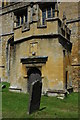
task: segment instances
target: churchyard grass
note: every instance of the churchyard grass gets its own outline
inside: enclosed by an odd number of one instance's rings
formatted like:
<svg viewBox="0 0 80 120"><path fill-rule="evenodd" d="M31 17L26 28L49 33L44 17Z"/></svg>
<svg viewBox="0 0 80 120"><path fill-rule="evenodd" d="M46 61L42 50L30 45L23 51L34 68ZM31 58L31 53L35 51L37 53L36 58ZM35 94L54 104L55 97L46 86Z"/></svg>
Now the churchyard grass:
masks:
<svg viewBox="0 0 80 120"><path fill-rule="evenodd" d="M2 91L2 114L3 118L78 118L78 93L72 93L68 95L67 96L66 98L62 100L55 97L42 96L41 100L40 109L40 110L34 113L33 113L30 115L27 114L28 109L28 105L29 95L24 93L22 93L10 92L8 88L9 88L9 83L8 83L4 82L6 83L2 83L6 85L6 89L5 87Z"/></svg>

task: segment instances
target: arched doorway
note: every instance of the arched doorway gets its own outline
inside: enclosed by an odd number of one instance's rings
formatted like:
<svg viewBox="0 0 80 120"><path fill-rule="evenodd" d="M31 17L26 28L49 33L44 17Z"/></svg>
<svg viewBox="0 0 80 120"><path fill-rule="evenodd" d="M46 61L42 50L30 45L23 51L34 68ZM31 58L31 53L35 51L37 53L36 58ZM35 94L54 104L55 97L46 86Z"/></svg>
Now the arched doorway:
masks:
<svg viewBox="0 0 80 120"><path fill-rule="evenodd" d="M30 92L30 88L32 83L38 80L42 81L41 80L41 72L38 68L34 67L33 67L29 69L27 73L28 76L27 87L28 92Z"/></svg>

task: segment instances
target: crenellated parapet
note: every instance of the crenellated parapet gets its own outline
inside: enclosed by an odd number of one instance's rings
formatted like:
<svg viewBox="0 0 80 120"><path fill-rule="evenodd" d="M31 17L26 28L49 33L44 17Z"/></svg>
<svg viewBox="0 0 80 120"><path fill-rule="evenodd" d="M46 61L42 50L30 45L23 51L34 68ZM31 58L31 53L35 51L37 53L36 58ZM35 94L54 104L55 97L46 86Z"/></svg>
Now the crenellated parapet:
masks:
<svg viewBox="0 0 80 120"><path fill-rule="evenodd" d="M14 41L16 41L20 40L23 35L24 37L22 38L26 38L26 36L28 37L32 36L47 35L59 35L63 36L66 40L70 41L71 30L67 27L66 22L66 18L64 14L63 16L63 20L61 21L59 17L59 15L58 4L56 3L49 3L48 5L43 3L32 3L28 5L26 9L26 7L21 9L14 12L14 39L15 37ZM19 33L21 34L18 34Z"/></svg>

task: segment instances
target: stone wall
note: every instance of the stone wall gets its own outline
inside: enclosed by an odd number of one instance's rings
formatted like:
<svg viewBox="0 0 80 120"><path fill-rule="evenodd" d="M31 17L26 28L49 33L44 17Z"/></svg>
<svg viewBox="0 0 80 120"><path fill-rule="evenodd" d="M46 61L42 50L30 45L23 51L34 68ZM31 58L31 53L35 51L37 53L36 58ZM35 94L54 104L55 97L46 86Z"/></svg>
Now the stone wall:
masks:
<svg viewBox="0 0 80 120"><path fill-rule="evenodd" d="M8 81L9 83L8 76L8 70L7 66L8 60L8 41L11 37L13 35L9 35L7 36L3 36L2 39L2 67L3 65L2 72L2 80L4 81Z"/></svg>
<svg viewBox="0 0 80 120"><path fill-rule="evenodd" d="M71 52L72 59L72 63L71 61L72 67L72 81L73 87L75 92L78 91L78 83L79 79L80 79L78 74L79 72L79 63L80 65L79 56L80 56L79 51L80 51L79 46L79 38L80 34L79 32L80 26L79 24L80 20L79 16L80 18L79 12L80 14L80 7L79 9L80 5L80 2L68 2L70 3L66 2L62 2L64 3L60 3L59 6L60 14L59 14L61 18L63 17L63 13L64 11L67 19L66 20L68 26L71 30L71 35L72 49L72 54Z"/></svg>
<svg viewBox="0 0 80 120"><path fill-rule="evenodd" d="M13 13L11 13L13 12L2 15L2 34L7 34L8 33L9 34L13 32L13 24L14 26L13 19Z"/></svg>
<svg viewBox="0 0 80 120"><path fill-rule="evenodd" d="M8 41L12 35L13 33L13 14L11 13L7 13L7 14L0 16L1 18L2 16L2 31L1 36L2 34L1 39L2 46L1 44L2 54L2 67L3 65L2 72L2 80L4 81L8 81L9 82L8 78L7 65L7 53Z"/></svg>
<svg viewBox="0 0 80 120"><path fill-rule="evenodd" d="M67 23L71 30L72 30L71 37L71 42L73 43L72 52L72 65L74 64L78 64L79 63L78 60L79 60L77 52L78 53L79 53L78 50L79 52L78 46L79 40L78 42L79 38L78 39L79 32L78 34L79 30L79 22L75 22L69 23L69 21L73 20L77 20L79 14L78 13L79 9L78 11L79 6L78 8L78 3L73 3L75 2L69 3L65 2L67 3L59 3L59 16L62 20L63 14L63 12L65 12L67 19ZM13 25L14 27L13 21L14 19L12 9L14 9L14 11L20 7L23 7L29 4L25 3L27 4L21 3L14 5L9 8L8 6L8 8L4 8L3 10L2 21L2 34L3 32L2 41L2 45L3 43L2 48L2 65L4 66L3 70L2 74L3 72L3 80L7 80L8 82L9 78L8 80L7 67L7 58L6 54L7 42L11 37L13 34ZM57 26L57 22L56 22L52 24L50 23L52 22L47 22L48 26L49 25L47 29L41 28L41 30L38 29L36 32L37 34L39 33L41 34L45 32L47 33L48 31L53 30L50 33L52 32L56 34L57 32L58 27ZM25 37L26 39L27 33L29 36L29 31L23 32L22 34L22 28L18 29L15 29L14 34L14 41L16 41ZM78 71L76 66L76 70L74 66L72 66L73 85L74 87L75 85L75 81L77 85L78 81L77 80L78 76ZM26 48L22 47L20 48L18 45L17 47L19 47L19 48L16 49L16 46L15 47L14 45L14 49L11 54L12 56L11 61L12 63L12 59L16 60L15 55L16 57L15 52L13 52L15 51L19 49L24 51L24 57L26 54L24 50L24 48L26 49L27 47L26 45ZM37 27L36 22L35 25L30 24L30 26L32 30L30 31L30 35L35 35L35 31ZM15 81L19 74L18 72L17 77L15 73L14 75L16 68L11 62L12 65L13 73L12 75L16 76L14 77L15 78L14 82L17 82ZM25 85L22 86L26 85L25 79L23 79L24 82L22 82L22 77L21 79L20 77L20 82L21 82ZM22 66L22 69L25 69L25 66ZM14 62L14 65L15 63L17 67L17 63ZM29 13L30 15L30 10L28 11ZM65 80L65 76L64 74L64 78ZM12 47L11 50L13 50L13 49ZM57 29L52 29L55 28ZM53 69L52 71L54 72ZM58 73L59 75L59 70ZM6 11L6 15L5 13ZM0 17L1 19L1 15ZM53 28L52 26L53 24ZM23 45L25 46L25 44ZM18 52L20 52L19 50ZM29 18L30 20L30 17ZM35 18L34 19L35 21ZM20 65L21 67L21 64ZM12 76L11 77L12 79Z"/></svg>
<svg viewBox="0 0 80 120"><path fill-rule="evenodd" d="M64 12L67 18L67 20L70 20L78 18L78 12L79 14L78 10L79 12L78 4L79 6L79 2L60 2L58 6L59 6L59 17L62 18L63 18L63 12Z"/></svg>
<svg viewBox="0 0 80 120"><path fill-rule="evenodd" d="M43 88L43 92L49 90L64 90L65 88L65 76L64 78L65 72L62 71L66 71L65 70L63 62L63 48L61 44L59 43L57 38L44 38L46 39L42 38L43 39L37 38L39 39L31 39L24 42L19 43L15 44L13 48L11 53L10 70L10 79L11 87L16 87L20 89L22 89L23 92L27 92L27 71L26 64L24 64L20 63L20 59L23 58L30 56L31 56L30 49L30 45L32 42L35 43L37 42L38 43L38 47L36 53L37 51L37 56L48 56L48 61L41 67L43 68L40 68L42 75ZM64 61L65 61L65 66L70 66L69 59L67 56L67 51L66 53L66 57ZM69 78L68 81L68 87L70 87L69 82ZM33 66L35 66L36 68L36 66L34 63ZM68 70L69 72L69 68L66 67ZM40 67L40 65L37 66L38 67ZM30 67L29 65L28 67Z"/></svg>

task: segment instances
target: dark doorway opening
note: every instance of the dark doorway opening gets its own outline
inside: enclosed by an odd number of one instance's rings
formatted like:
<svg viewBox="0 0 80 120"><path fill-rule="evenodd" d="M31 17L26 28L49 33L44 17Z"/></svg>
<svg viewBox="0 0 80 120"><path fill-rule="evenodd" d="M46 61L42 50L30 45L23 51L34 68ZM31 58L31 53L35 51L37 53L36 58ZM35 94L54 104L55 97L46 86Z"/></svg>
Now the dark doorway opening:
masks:
<svg viewBox="0 0 80 120"><path fill-rule="evenodd" d="M31 84L36 81L38 80L41 81L41 72L38 68L34 67L32 68L30 68L27 73L28 77L27 86L27 91L30 93Z"/></svg>
<svg viewBox="0 0 80 120"><path fill-rule="evenodd" d="M66 78L65 85L65 89L67 89L67 83L68 75L68 71L66 71Z"/></svg>

